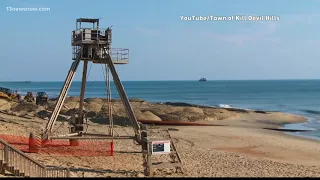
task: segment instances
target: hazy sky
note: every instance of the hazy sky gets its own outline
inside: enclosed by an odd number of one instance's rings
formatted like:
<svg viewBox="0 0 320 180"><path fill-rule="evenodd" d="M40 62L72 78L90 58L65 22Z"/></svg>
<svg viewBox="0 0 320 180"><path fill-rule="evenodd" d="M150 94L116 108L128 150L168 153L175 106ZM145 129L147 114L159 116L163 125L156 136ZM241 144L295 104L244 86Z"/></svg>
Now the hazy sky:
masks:
<svg viewBox="0 0 320 180"><path fill-rule="evenodd" d="M319 57L320 49L320 0L171 0L71 0L0 0L2 25L0 29L1 48L0 52L0 81L24 80L39 81L63 81L66 76L72 62L71 32L75 27L75 20L80 17L97 18L102 18L100 27L106 28L113 25L113 47L130 49L130 64L117 66L121 80L196 80L201 77L205 77L210 80L221 79L304 79L319 78L320 72L320 61ZM180 16L235 16L237 15L253 16L266 15L281 17L279 21L181 21ZM9 12L6 7L45 7L50 8L50 12ZM88 80L104 80L101 65L93 64ZM82 72L78 71L75 80L80 80Z"/></svg>

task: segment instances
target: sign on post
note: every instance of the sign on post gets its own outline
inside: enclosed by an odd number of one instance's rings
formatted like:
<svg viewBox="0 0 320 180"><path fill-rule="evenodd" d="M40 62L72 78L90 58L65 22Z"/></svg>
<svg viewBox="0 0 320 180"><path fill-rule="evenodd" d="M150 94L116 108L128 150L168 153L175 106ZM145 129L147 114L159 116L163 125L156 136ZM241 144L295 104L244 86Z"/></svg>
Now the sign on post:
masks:
<svg viewBox="0 0 320 180"><path fill-rule="evenodd" d="M166 141L152 141L152 147L151 145L152 150L152 154L169 154L170 152L170 141L168 140Z"/></svg>

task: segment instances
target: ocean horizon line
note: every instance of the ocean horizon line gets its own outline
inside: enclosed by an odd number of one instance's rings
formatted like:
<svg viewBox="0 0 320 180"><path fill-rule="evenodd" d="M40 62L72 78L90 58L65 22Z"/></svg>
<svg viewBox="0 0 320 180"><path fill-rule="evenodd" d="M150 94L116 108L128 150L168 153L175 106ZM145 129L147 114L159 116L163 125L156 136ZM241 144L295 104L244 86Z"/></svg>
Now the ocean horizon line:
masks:
<svg viewBox="0 0 320 180"><path fill-rule="evenodd" d="M310 80L314 81L316 80L320 80L320 79L216 79L208 80L207 78L207 81L301 81ZM193 80L121 80L121 82L185 82L189 81L187 82L193 81L191 82L197 81L200 79L195 79ZM31 82L44 83L65 82L63 81L42 81L34 80L36 81L28 80L29 81L25 80L23 81L19 80L15 80L13 81L0 81L0 83L6 83L10 82L17 83L22 83ZM106 82L103 80L90 80L86 82ZM75 80L71 82L81 82L81 80ZM113 80L109 80L112 82L113 82Z"/></svg>

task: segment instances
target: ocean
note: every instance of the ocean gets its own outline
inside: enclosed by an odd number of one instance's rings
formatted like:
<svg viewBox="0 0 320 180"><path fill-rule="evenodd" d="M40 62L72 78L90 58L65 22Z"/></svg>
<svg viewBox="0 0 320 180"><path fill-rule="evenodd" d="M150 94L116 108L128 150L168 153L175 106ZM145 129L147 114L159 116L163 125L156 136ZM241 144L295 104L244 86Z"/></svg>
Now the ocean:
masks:
<svg viewBox="0 0 320 180"><path fill-rule="evenodd" d="M192 81L126 81L122 82L129 98L138 98L153 102L182 102L203 105L226 107L231 107L262 110L287 112L302 115L308 118L308 122L304 123L285 125L285 128L290 128L309 129L314 131L308 132L293 133L293 135L303 136L309 138L320 140L320 80L254 80L224 81L208 81L204 82ZM38 92L43 91L48 93L49 97L57 97L63 85L63 82L33 82L29 83L23 82L0 82L0 87L7 87L16 90L24 96L27 92ZM104 81L87 81L85 97L106 97L106 85ZM81 82L74 81L67 96L79 96L80 92ZM111 86L112 98L120 98L112 81Z"/></svg>

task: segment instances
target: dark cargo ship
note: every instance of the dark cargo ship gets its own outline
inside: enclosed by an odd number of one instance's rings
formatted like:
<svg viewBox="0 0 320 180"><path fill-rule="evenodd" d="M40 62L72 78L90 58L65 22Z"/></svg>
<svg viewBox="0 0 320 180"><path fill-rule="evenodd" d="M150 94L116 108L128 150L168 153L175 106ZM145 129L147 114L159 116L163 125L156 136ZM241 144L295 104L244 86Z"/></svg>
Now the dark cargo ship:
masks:
<svg viewBox="0 0 320 180"><path fill-rule="evenodd" d="M198 81L207 81L206 78L202 78Z"/></svg>

